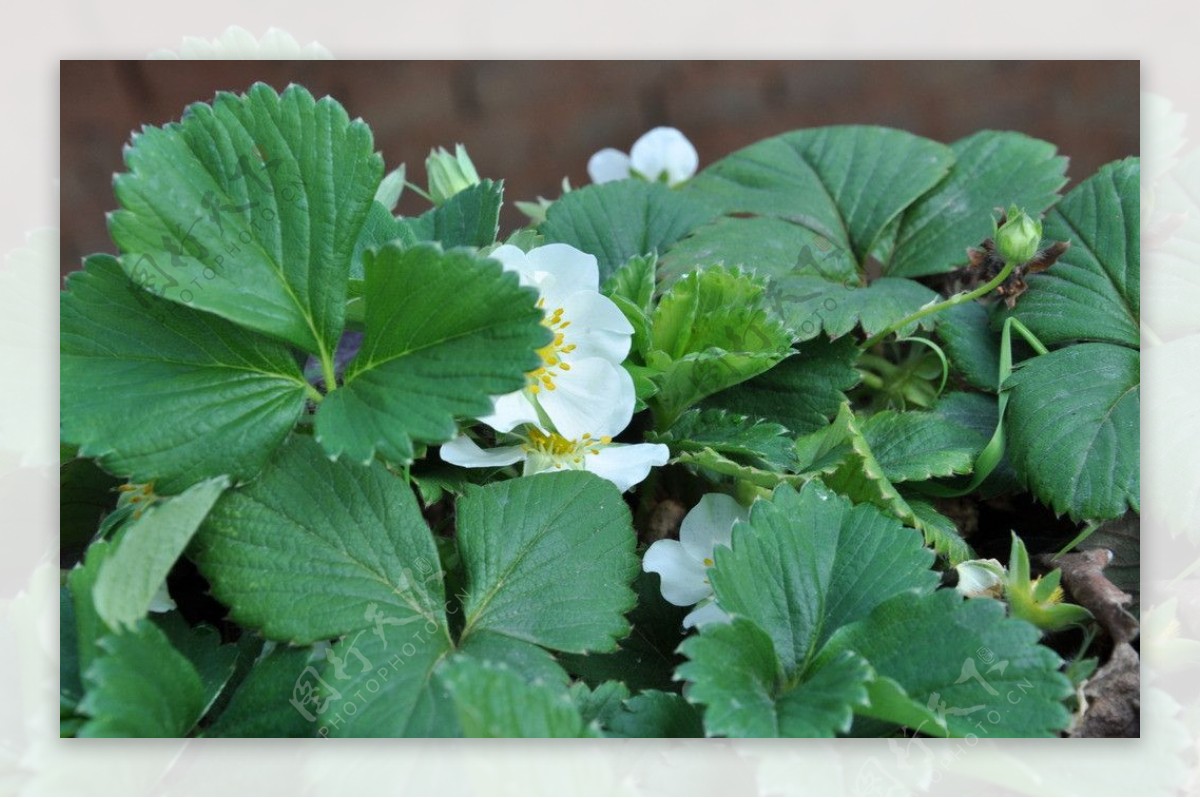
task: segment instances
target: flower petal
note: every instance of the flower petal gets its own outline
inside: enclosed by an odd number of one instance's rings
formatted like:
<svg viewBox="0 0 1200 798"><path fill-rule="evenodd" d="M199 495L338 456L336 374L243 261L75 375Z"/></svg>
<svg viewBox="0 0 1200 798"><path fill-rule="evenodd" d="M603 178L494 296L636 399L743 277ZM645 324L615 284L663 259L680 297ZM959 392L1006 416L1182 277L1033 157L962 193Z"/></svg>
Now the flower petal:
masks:
<svg viewBox="0 0 1200 798"><path fill-rule="evenodd" d="M701 564L689 556L677 540L658 540L650 546L643 557L643 570L660 574L660 588L664 599L677 606L690 606L712 594L712 587L707 581L706 571Z"/></svg>
<svg viewBox="0 0 1200 798"><path fill-rule="evenodd" d="M577 359L599 357L615 364L623 362L631 347L633 327L613 301L597 292L581 291L572 294L564 299L561 305L564 310L563 318L570 322L570 326L565 332L565 339L568 344L574 344L577 348L566 358L572 363Z"/></svg>
<svg viewBox="0 0 1200 798"><path fill-rule="evenodd" d="M603 183L628 178L630 174L630 156L614 148L605 148L592 155L587 166L589 176L593 183Z"/></svg>
<svg viewBox="0 0 1200 798"><path fill-rule="evenodd" d="M691 143L678 129L667 127L658 127L644 134L634 145L630 153L632 168L649 180L656 181L665 171L670 186L682 182L695 174L699 161L697 152Z"/></svg>
<svg viewBox="0 0 1200 798"><path fill-rule="evenodd" d="M176 604L169 594L167 582L164 580L151 599L148 609L149 612L160 613L168 612L177 608Z"/></svg>
<svg viewBox="0 0 1200 798"><path fill-rule="evenodd" d="M571 362L571 369L554 378L555 390L541 390L538 395L538 403L560 435L569 440L579 440L587 433L594 438L617 435L626 428L632 417L635 400L635 391L632 379L626 369L599 358L589 358Z"/></svg>
<svg viewBox="0 0 1200 798"><path fill-rule="evenodd" d="M665 465L670 457L668 446L661 444L611 444L604 447L596 455L588 454L584 456L584 469L613 482L622 493L645 479L652 467Z"/></svg>
<svg viewBox="0 0 1200 798"><path fill-rule="evenodd" d="M519 277L519 281L522 286L536 286L535 274L536 270L529 261L525 252L516 246L509 244L505 244L498 247L490 253L488 257L500 261L505 271L509 271L517 273Z"/></svg>
<svg viewBox="0 0 1200 798"><path fill-rule="evenodd" d="M696 627L701 628L710 624L730 622L731 616L722 609L714 598L699 604L683 619L682 624L684 628Z"/></svg>
<svg viewBox="0 0 1200 798"><path fill-rule="evenodd" d="M485 451L466 435L460 435L440 447L441 460L451 464L466 467L498 467L510 465L524 459L526 452L519 446L498 447Z"/></svg>
<svg viewBox="0 0 1200 798"><path fill-rule="evenodd" d="M523 390L493 398L493 410L491 414L479 417L479 421L486 424L499 432L508 432L522 424L532 424L541 426L536 408L532 403L527 394Z"/></svg>
<svg viewBox="0 0 1200 798"><path fill-rule="evenodd" d="M599 271L596 257L567 244L553 243L532 249L526 256L526 264L536 276L537 285L544 298L547 312L561 306L565 298L578 291L599 292Z"/></svg>
<svg viewBox="0 0 1200 798"><path fill-rule="evenodd" d="M712 558L714 548L718 545L730 547L732 528L737 521L748 519L749 511L728 495L717 493L709 493L702 497L695 507L687 513L681 524L680 533L680 542L693 558L699 561Z"/></svg>

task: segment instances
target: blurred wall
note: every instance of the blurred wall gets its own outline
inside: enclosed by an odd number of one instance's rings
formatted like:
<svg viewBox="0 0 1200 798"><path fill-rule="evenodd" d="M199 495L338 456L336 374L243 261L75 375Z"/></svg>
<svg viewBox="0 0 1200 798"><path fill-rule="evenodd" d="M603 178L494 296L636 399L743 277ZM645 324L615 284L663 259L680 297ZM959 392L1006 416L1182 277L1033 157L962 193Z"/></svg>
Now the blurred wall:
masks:
<svg viewBox="0 0 1200 798"><path fill-rule="evenodd" d="M407 161L410 180L424 185L424 158L432 146L465 143L482 176L506 180L505 231L520 224L524 218L511 207L511 200L557 197L564 175L576 186L586 184L587 157L605 145L627 150L640 133L656 125L678 126L696 145L703 165L763 137L802 127L866 122L897 127L946 142L985 128L1018 130L1052 142L1071 159L1068 173L1073 182L1085 178L1104 162L1139 153L1139 63L1135 61L1061 62L714 62L583 62L375 62L329 61L282 62L64 61L61 65L61 185L62 273L76 269L83 254L111 250L103 214L115 207L110 177L122 169L121 150L133 128L176 120L188 103L210 99L216 90L241 91L259 79L280 90L290 82L301 82L316 95L330 94L370 124L389 168ZM416 197L408 196L400 209L408 213L424 209Z"/></svg>

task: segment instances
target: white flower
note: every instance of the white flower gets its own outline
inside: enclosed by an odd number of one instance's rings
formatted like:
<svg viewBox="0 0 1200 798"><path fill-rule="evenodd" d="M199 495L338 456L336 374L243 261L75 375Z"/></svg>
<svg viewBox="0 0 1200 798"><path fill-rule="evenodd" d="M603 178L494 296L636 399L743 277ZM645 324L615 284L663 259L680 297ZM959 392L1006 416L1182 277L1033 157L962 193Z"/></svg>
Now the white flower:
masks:
<svg viewBox="0 0 1200 798"><path fill-rule="evenodd" d="M958 577L958 583L955 589L964 597L985 597L1000 598L1003 594L1006 571L1003 565L995 559L965 561L955 566Z"/></svg>
<svg viewBox="0 0 1200 798"><path fill-rule="evenodd" d="M468 467L501 467L524 461L524 475L561 470L586 470L612 482L622 493L645 479L652 467L665 465L669 457L669 448L662 444L613 444L610 434L585 433L574 439L568 439L557 433L545 432L534 426L525 426L521 435L521 444L484 450L468 437L461 435L441 447L441 458L451 464Z"/></svg>
<svg viewBox="0 0 1200 798"><path fill-rule="evenodd" d="M628 155L614 148L606 148L594 154L588 161L588 173L594 183L601 183L628 178L633 174L654 182L664 178L669 185L676 185L685 181L695 174L699 161L697 151L684 135L675 128L657 127L646 133L637 140Z"/></svg>
<svg viewBox="0 0 1200 798"><path fill-rule="evenodd" d="M529 374L525 389L495 399L493 413L478 419L500 432L508 432L522 424L535 424L544 432L556 431L567 440L581 440L589 433L595 438L620 433L630 422L635 402L633 380L621 364L630 350L633 327L613 302L599 293L599 274L596 258L565 244L549 244L526 253L511 244L499 247L490 255L519 276L521 284L536 288L540 295L538 302L545 315L542 323L555 334L551 343L539 350L543 365Z"/></svg>
<svg viewBox="0 0 1200 798"><path fill-rule="evenodd" d="M164 580L152 598L148 608L148 612L163 613L176 609L176 604L169 594L167 582Z"/></svg>
<svg viewBox="0 0 1200 798"><path fill-rule="evenodd" d="M218 60L225 59L294 60L298 59L325 60L334 57L327 49L315 42L302 46L287 32L271 27L260 40L243 28L235 25L229 27L216 39L210 40L186 35L178 53L168 50L158 50L150 54L150 59L185 60Z"/></svg>
<svg viewBox="0 0 1200 798"><path fill-rule="evenodd" d="M662 596L676 606L698 605L684 620L684 627L698 626L726 620L728 616L717 606L706 571L714 564L714 552L717 546L730 547L733 527L738 521L748 518L748 511L726 494L705 494L683 520L678 540L665 539L653 543L644 555L643 570L660 574Z"/></svg>

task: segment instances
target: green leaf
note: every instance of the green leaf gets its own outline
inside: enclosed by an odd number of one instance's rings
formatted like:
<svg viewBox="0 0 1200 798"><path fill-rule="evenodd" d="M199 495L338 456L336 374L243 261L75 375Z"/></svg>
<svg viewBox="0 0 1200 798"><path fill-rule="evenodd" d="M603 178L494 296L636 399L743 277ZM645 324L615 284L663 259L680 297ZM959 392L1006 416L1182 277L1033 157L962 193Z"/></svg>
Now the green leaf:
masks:
<svg viewBox="0 0 1200 798"><path fill-rule="evenodd" d="M998 326L1010 313L1021 321L1047 346L1076 340L1109 342L1136 348L1139 344L1140 294L1140 161L1134 157L1103 166L1095 175L1076 186L1046 217L1043 234L1048 240L1071 241L1071 246L1048 271L1028 277L1029 290L1021 296L1014 310L997 316L994 321Z"/></svg>
<svg viewBox="0 0 1200 798"><path fill-rule="evenodd" d="M496 241L499 229L499 217L503 199L503 181L494 181L486 179L457 193L444 203L428 211L419 218L406 220L418 241L437 241L446 249L462 246L481 248L488 246Z"/></svg>
<svg viewBox="0 0 1200 798"><path fill-rule="evenodd" d="M346 462L332 462L310 438L295 437L284 446L257 481L225 493L215 505L194 540L190 554L212 586L213 594L231 609L230 617L241 625L261 631L268 639L303 644L336 637L369 627L381 617L389 628L430 624L445 637L444 597L437 551L410 488L380 464L365 467Z"/></svg>
<svg viewBox="0 0 1200 798"><path fill-rule="evenodd" d="M169 300L213 313L243 326L281 339L312 353L332 353L342 330L351 255L383 174L383 159L374 152L370 129L361 121L351 121L343 108L330 97L317 101L303 88L294 84L280 95L261 82L241 96L220 92L211 105L193 103L179 123L143 128L124 153L128 172L115 177L114 189L121 208L109 217L109 232L121 251L121 265L134 280Z"/></svg>
<svg viewBox="0 0 1200 798"><path fill-rule="evenodd" d="M707 736L748 737L830 737L850 729L854 708L866 705L866 684L872 673L866 663L851 653L807 673L802 680L790 679L781 672L771 637L750 620L736 617L730 624L709 625L698 635L687 639L682 648L689 661L680 667L679 675L690 683L688 699L705 705L704 725Z"/></svg>
<svg viewBox="0 0 1200 798"><path fill-rule="evenodd" d="M527 681L551 684L565 689L571 679L551 653L536 645L499 633L480 630L463 640L459 650L460 654L470 656L477 660L506 665L521 674Z"/></svg>
<svg viewBox="0 0 1200 798"><path fill-rule="evenodd" d="M60 468L60 511L59 534L61 555L66 563L78 560L96 533L103 518L114 510L117 499L117 492L120 481L102 470L93 460L78 458L64 461Z"/></svg>
<svg viewBox="0 0 1200 798"><path fill-rule="evenodd" d="M647 440L668 444L674 452L698 452L708 448L727 456L744 459L762 468L785 471L794 465L794 441L787 437L788 430L779 424L730 413L724 410L689 410L680 417L665 434L649 433Z"/></svg>
<svg viewBox="0 0 1200 798"><path fill-rule="evenodd" d="M438 622L428 621L422 624L380 626L379 631L364 629L345 637L326 653L326 664L303 672L296 682L293 694L305 718L317 719L317 735L324 737L453 737L462 733L446 689L435 679L435 671L454 650L448 635Z"/></svg>
<svg viewBox="0 0 1200 798"><path fill-rule="evenodd" d="M1026 622L1004 617L1003 604L990 599L963 599L953 590L941 590L930 595L900 594L878 606L869 616L836 632L818 659L819 664L829 663L843 652L852 651L866 659L879 676L894 680L907 694L917 709L928 708L944 719L952 736L1009 737L1052 736L1066 726L1070 718L1061 701L1073 692L1069 682L1058 670L1062 660L1050 649L1038 645L1039 631ZM891 719L896 723L908 723L912 710Z"/></svg>
<svg viewBox="0 0 1200 798"><path fill-rule="evenodd" d="M366 252L371 249L377 249L392 241L399 241L404 248L417 244L417 238L410 225L405 220L395 217L382 203L374 202L371 207L354 248L349 275L351 279L349 290L351 303L362 303L363 283L365 275L364 261Z"/></svg>
<svg viewBox="0 0 1200 798"><path fill-rule="evenodd" d="M602 293L610 298L622 297L645 314L651 314L656 283L656 268L658 257L652 253L632 257L609 277L602 287Z"/></svg>
<svg viewBox="0 0 1200 798"><path fill-rule="evenodd" d="M982 447L990 440L998 424L998 403L996 397L978 393L954 392L943 395L930 411L943 419L947 423L976 433ZM1006 452L992 473L979 488L980 494L986 497L1019 491L1022 487Z"/></svg>
<svg viewBox="0 0 1200 798"><path fill-rule="evenodd" d="M441 670L438 677L451 694L465 737L522 738L584 737L594 736L586 730L582 719L565 688L525 682L517 672L506 666L494 665L467 658L453 658Z"/></svg>
<svg viewBox="0 0 1200 798"><path fill-rule="evenodd" d="M623 616L634 604L635 596L629 586L639 568L629 508L612 484L586 472L561 472L522 478L467 489L457 506L457 538L467 574L463 639L485 630L566 652L611 651L630 628Z"/></svg>
<svg viewBox="0 0 1200 798"><path fill-rule="evenodd" d="M881 411L862 422L861 431L876 461L890 482L920 481L971 472L976 458L985 444L974 431L955 425L946 424L940 416L925 412L909 412Z"/></svg>
<svg viewBox="0 0 1200 798"><path fill-rule="evenodd" d="M290 737L312 737L315 730L315 722L306 719L291 702L296 684L302 679L312 656L312 648L277 647L254 665L242 683L238 686L225 710L205 732L205 736L229 738Z"/></svg>
<svg viewBox="0 0 1200 798"><path fill-rule="evenodd" d="M1053 204L1066 181L1067 157L1057 156L1054 145L1014 132L982 131L951 144L954 162L949 174L933 189L908 208L901 217L895 246L884 272L890 276L916 277L949 271L965 262L964 250L991 236L994 208L1016 205L1035 215Z"/></svg>
<svg viewBox="0 0 1200 798"><path fill-rule="evenodd" d="M79 737L180 737L186 735L199 719L204 709L204 692L200 678L192 664L172 646L165 634L149 620L142 619L131 632L103 637L98 644L102 653L85 673L87 693L78 710L92 717L78 732Z"/></svg>
<svg viewBox="0 0 1200 798"><path fill-rule="evenodd" d="M434 677L435 670L453 650L449 639L438 635L430 635L384 628L382 639L364 630L344 638L326 652L327 662L313 664L296 678L292 694L292 706L305 720L316 719L315 734L321 737L454 737L461 733L447 694Z"/></svg>
<svg viewBox="0 0 1200 798"><path fill-rule="evenodd" d="M803 473L821 474L824 483L852 501L872 504L908 525L925 531L920 520L884 472L883 468L876 459L861 429L861 423L849 408L848 402L842 408L832 425L827 429L798 440L797 453L801 463L810 456L815 458L813 462L800 468Z"/></svg>
<svg viewBox="0 0 1200 798"><path fill-rule="evenodd" d="M859 383L860 375L854 367L859 351L853 340L847 338L832 342L822 338L801 345L798 352L757 377L707 398L701 407L726 409L782 424L794 434L806 434L826 426L846 400L844 392Z"/></svg>
<svg viewBox="0 0 1200 798"><path fill-rule="evenodd" d="M765 737L779 736L778 720L775 714L775 693L784 676L770 636L749 619L735 617L731 623L707 625L700 634L688 637L680 648L688 660L678 668L677 675L690 683L689 698L705 706L704 721L706 732L710 736Z"/></svg>
<svg viewBox="0 0 1200 798"><path fill-rule="evenodd" d="M947 560L948 565L952 567L966 560L973 559L975 555L972 549L963 539L954 521L941 513L931 504L925 501L908 497L906 502L926 540L926 544Z"/></svg>
<svg viewBox="0 0 1200 798"><path fill-rule="evenodd" d="M1059 514L1067 513L1074 519L1109 519L1140 508L1140 396L1139 353L1114 344L1092 343L1067 347L1023 362L1005 384L1010 391L1007 431L1009 457L1032 491Z"/></svg>
<svg viewBox="0 0 1200 798"><path fill-rule="evenodd" d="M612 715L606 724L608 735L629 738L699 738L704 736L703 722L699 714L681 695L650 690L628 699Z"/></svg>
<svg viewBox="0 0 1200 798"><path fill-rule="evenodd" d="M754 503L749 521L734 526L732 549L718 549L709 575L721 607L731 614L751 619L770 636L786 673L801 671L836 628L866 616L877 604L898 593L912 590L931 591L939 579L929 568L934 555L923 546L920 536L868 505L852 505L814 480L798 492L785 485L776 489L773 500Z"/></svg>
<svg viewBox="0 0 1200 798"><path fill-rule="evenodd" d="M619 641L618 651L583 655L560 654L558 659L569 672L598 688L607 680L618 680L632 690L669 690L674 688L673 673L680 659L675 652L683 636L682 620L689 610L671 604L662 598L658 575L639 570L633 584L638 597L638 603L628 615L631 628L628 636Z"/></svg>
<svg viewBox="0 0 1200 798"><path fill-rule="evenodd" d="M504 272L498 262L481 259L465 251L444 252L429 244L405 249L391 243L366 259L366 332L362 347L347 369L342 386L325 397L316 416L316 437L330 454L366 463L377 453L394 463L408 463L414 458L414 443L442 443L457 434L455 416L478 416L491 412L491 397L518 390L525 385L525 374L541 362L535 350L549 341L549 332L541 323L542 313L536 306L536 291L520 287L515 274Z"/></svg>
<svg viewBox="0 0 1200 798"><path fill-rule="evenodd" d="M1000 366L1000 336L990 328L988 313L984 306L977 302L968 302L940 311L937 315L937 332L954 367L971 386L993 393L997 392Z"/></svg>
<svg viewBox="0 0 1200 798"><path fill-rule="evenodd" d="M94 587L103 564L112 553L113 547L108 541L100 540L89 546L81 563L66 574L66 581L71 594L73 614L75 621L76 649L80 674L85 675L93 663L101 654L98 644L100 639L111 632L96 610L92 597Z"/></svg>
<svg viewBox="0 0 1200 798"><path fill-rule="evenodd" d="M79 444L81 456L95 456L105 469L136 482L153 482L158 493L176 493L203 479L226 474L236 480L255 476L304 410L307 384L288 349L218 318L156 298L130 283L111 256L89 257L84 270L71 275L61 303L61 419L63 440Z"/></svg>
<svg viewBox="0 0 1200 798"><path fill-rule="evenodd" d="M831 339L837 339L859 327L869 336L878 333L930 303L942 299L937 293L915 281L901 278L881 278L864 287L847 286L810 276L797 276L779 279L772 286L772 300L778 308L778 313L795 333L797 341L806 341L818 336L822 329ZM932 329L937 317L929 317L907 325L897 331L900 336L909 335L918 328Z"/></svg>
<svg viewBox="0 0 1200 798"><path fill-rule="evenodd" d="M859 278L858 265L852 254L845 248L838 247L818 232L788 220L760 216L756 217L723 217L700 228L670 248L661 261L664 281L669 284L701 265L721 264L753 271L756 275L773 278L804 274L839 283L857 282Z"/></svg>
<svg viewBox="0 0 1200 798"><path fill-rule="evenodd" d="M59 660L60 716L73 712L84 694L81 671L80 646L74 599L66 585L60 588Z"/></svg>
<svg viewBox="0 0 1200 798"><path fill-rule="evenodd" d="M173 647L193 665L202 683L202 714L211 709L233 676L239 654L238 646L232 643L222 644L220 631L209 625L190 626L178 611L155 614L151 620L166 634Z"/></svg>
<svg viewBox="0 0 1200 798"><path fill-rule="evenodd" d="M899 130L867 126L835 126L795 131L758 142L707 167L690 182L685 193L699 196L727 215L738 213L780 218L803 225L849 253L862 265L889 222L944 177L954 159L949 147Z"/></svg>
<svg viewBox="0 0 1200 798"><path fill-rule="evenodd" d="M227 478L219 477L197 484L177 497L154 504L122 529L115 549L101 567L93 592L95 608L107 626L114 630L131 627L147 615L154 596L208 512L229 483Z"/></svg>
<svg viewBox="0 0 1200 798"><path fill-rule="evenodd" d="M547 243L565 243L597 257L601 284L631 257L663 252L682 237L711 218L712 214L705 204L660 184L631 179L587 186L567 193L548 207L546 220L539 228Z"/></svg>
<svg viewBox="0 0 1200 798"><path fill-rule="evenodd" d="M660 301L653 315L650 348L647 365L661 372L654 378L660 389L649 401L661 426L671 423L685 409L705 397L762 373L790 354L790 336L780 322L772 316L765 304L763 283L740 271L713 268L694 272L678 282Z"/></svg>
<svg viewBox="0 0 1200 798"><path fill-rule="evenodd" d="M606 728L610 719L621 710L623 701L630 696L629 690L621 681L605 681L592 690L584 682L575 682L569 687L570 695L585 724L595 727Z"/></svg>

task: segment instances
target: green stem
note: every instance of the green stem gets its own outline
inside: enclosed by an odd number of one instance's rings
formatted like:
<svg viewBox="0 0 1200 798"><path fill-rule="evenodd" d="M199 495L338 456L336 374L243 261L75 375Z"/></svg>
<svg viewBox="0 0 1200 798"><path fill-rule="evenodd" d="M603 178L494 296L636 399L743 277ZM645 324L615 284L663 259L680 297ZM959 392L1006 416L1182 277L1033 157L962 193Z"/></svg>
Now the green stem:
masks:
<svg viewBox="0 0 1200 798"><path fill-rule="evenodd" d="M426 192L416 185L408 181L405 181L404 186L424 199L434 205L431 195Z"/></svg>
<svg viewBox="0 0 1200 798"><path fill-rule="evenodd" d="M1011 333L1014 328L1040 356L1047 354L1048 350L1028 328L1014 317L1005 319L1001 337L999 372L997 385L998 397L998 421L993 436L977 458L971 480L961 488L949 488L941 485L927 484L921 489L931 495L942 497L954 497L966 495L980 486L999 464L1005 453L1004 419L1009 397L1003 386L1012 372L1012 350Z"/></svg>
<svg viewBox="0 0 1200 798"><path fill-rule="evenodd" d="M863 345L862 349L870 349L888 336L916 321L949 308L978 298L987 294L1004 282L1016 266L1016 262L1007 262L998 275L991 281L969 292L960 293L950 297L942 302L918 310L868 339Z"/></svg>
<svg viewBox="0 0 1200 798"><path fill-rule="evenodd" d="M323 395L312 385L308 383L305 383L306 396L315 403L319 404L323 399Z"/></svg>
<svg viewBox="0 0 1200 798"><path fill-rule="evenodd" d="M327 393L331 392L337 388L337 381L335 368L332 354L323 350L320 354L323 378Z"/></svg>

